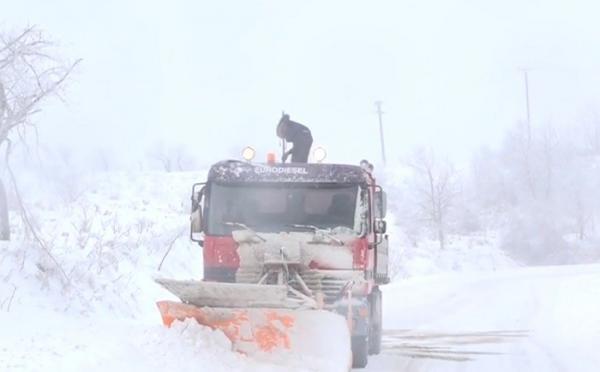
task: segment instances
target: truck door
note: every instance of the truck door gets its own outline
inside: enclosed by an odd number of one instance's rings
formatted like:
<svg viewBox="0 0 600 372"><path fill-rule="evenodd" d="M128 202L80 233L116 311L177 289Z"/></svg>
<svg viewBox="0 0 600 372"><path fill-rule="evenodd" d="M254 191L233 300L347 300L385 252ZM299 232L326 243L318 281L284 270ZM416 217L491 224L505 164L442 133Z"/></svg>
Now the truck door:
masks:
<svg viewBox="0 0 600 372"><path fill-rule="evenodd" d="M385 220L387 209L387 196L380 186L376 186L374 197L374 213L375 215L374 230L376 242L375 279L376 283L381 284L385 284L389 282L389 244L387 232L387 224Z"/></svg>

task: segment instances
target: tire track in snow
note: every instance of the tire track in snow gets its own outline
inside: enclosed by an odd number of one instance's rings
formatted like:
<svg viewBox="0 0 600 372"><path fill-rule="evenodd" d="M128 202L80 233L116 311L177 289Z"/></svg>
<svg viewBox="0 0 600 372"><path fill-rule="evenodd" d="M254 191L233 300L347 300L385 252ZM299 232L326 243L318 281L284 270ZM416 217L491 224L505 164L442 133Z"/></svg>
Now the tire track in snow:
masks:
<svg viewBox="0 0 600 372"><path fill-rule="evenodd" d="M453 333L430 332L403 330L388 330L383 333L382 354L401 356L410 358L431 359L458 362L464 362L471 361L477 358L487 356L501 355L505 352L493 350L490 345L515 342L520 339L528 337L528 331L518 330L502 331L502 330L475 332Z"/></svg>

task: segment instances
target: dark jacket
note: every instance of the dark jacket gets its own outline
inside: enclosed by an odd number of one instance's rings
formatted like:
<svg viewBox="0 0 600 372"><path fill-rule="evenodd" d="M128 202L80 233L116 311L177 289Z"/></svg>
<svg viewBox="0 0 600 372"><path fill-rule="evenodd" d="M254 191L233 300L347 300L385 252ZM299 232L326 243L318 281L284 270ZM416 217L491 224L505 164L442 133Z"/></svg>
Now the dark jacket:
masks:
<svg viewBox="0 0 600 372"><path fill-rule="evenodd" d="M277 128L277 135L282 138L289 142L296 144L298 142L312 142L312 136L311 132L309 128L299 123L290 120L288 115L284 115L280 121Z"/></svg>
<svg viewBox="0 0 600 372"><path fill-rule="evenodd" d="M305 163L308 161L309 152L312 145L313 140L311 132L307 127L299 123L290 120L288 115L283 115L277 127L277 135L286 141L294 144L293 148L283 155L283 161L285 162L289 154L292 155L292 162Z"/></svg>

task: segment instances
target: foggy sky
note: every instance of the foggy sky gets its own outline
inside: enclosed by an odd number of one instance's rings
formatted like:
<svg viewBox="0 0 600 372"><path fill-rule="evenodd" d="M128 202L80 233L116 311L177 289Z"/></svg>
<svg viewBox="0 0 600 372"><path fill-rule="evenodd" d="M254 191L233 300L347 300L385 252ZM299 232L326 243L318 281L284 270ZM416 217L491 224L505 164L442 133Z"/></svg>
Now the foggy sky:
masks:
<svg viewBox="0 0 600 372"><path fill-rule="evenodd" d="M274 128L282 110L312 129L315 143L328 148L329 160L356 162L364 157L379 161L379 146L374 101L383 100L388 159L395 160L415 144L430 145L457 158L466 157L475 147L498 144L505 130L526 117L522 68L529 68L532 117L534 126L546 123L574 125L588 115L600 114L600 24L597 19L600 9L593 1L289 1L115 1L91 2L26 0L2 5L1 29L17 29L34 23L60 42L64 58L84 58L67 92L67 105L56 101L39 116L42 141L49 143L66 143L78 148L105 147L125 157L161 140L166 143L185 143L211 162L236 153L246 143L259 148L259 155L278 148Z"/></svg>

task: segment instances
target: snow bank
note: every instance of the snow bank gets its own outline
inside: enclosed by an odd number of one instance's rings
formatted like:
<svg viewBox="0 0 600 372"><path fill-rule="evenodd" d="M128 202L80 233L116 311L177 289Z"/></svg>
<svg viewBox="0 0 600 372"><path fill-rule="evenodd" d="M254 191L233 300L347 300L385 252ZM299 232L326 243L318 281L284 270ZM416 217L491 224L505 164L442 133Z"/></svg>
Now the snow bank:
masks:
<svg viewBox="0 0 600 372"><path fill-rule="evenodd" d="M152 283L151 276L160 267L162 274L182 278L199 278L202 273L202 250L187 238L190 185L203 177L202 173L163 174L165 173L134 173L101 174L86 178L86 190L72 202L62 202L43 193L30 191L27 206L40 238L44 244L43 248L29 235L19 218L12 218L14 242L2 250L0 269L5 285L18 287L11 306L15 311L32 306L72 311L79 313L103 311L114 312L120 316L137 317L154 302L154 297L165 292ZM170 254L161 262L169 249Z"/></svg>
<svg viewBox="0 0 600 372"><path fill-rule="evenodd" d="M406 278L418 276L455 272L494 271L518 266L500 247L498 234L493 232L465 235L452 235L448 236L445 248L441 249L437 240L423 239L417 242L410 241L399 227L394 224L394 217L389 215L390 235L390 269L394 278Z"/></svg>
<svg viewBox="0 0 600 372"><path fill-rule="evenodd" d="M44 313L42 318L31 313L29 317L1 314L0 321L9 327L3 326L3 336L0 340L0 365L3 371L102 371L123 372L135 370L153 372L176 371L180 372L213 371L283 371L284 368L255 361L240 354L232 352L230 342L223 334L198 325L195 321L177 322L169 329L157 324L139 323L114 319L84 318L67 318L62 314Z"/></svg>
<svg viewBox="0 0 600 372"><path fill-rule="evenodd" d="M350 344L350 337L348 327L344 318L330 311L300 311L295 314L295 327L290 331L291 350L287 352L258 355L258 360L266 361L277 364L285 365L302 370L306 369L316 371L334 371L345 372L350 369L352 356Z"/></svg>

